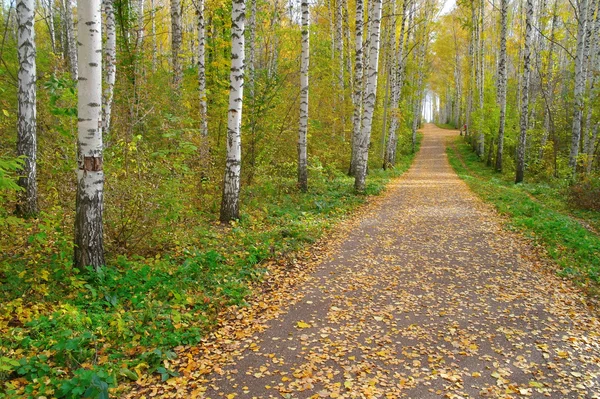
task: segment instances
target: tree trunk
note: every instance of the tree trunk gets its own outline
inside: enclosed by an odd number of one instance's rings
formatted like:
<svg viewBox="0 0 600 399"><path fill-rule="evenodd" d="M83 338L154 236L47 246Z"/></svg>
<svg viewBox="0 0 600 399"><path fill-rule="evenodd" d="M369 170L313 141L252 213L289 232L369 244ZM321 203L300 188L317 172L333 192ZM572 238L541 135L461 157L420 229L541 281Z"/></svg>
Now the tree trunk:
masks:
<svg viewBox="0 0 600 399"><path fill-rule="evenodd" d="M54 17L54 7L53 0L47 0L48 14L48 24L49 34L51 42L52 53L56 54L56 38L55 29L54 22L55 24Z"/></svg>
<svg viewBox="0 0 600 399"><path fill-rule="evenodd" d="M136 9L137 15L137 27L136 34L137 32L136 45L137 51L141 53L143 44L144 36L145 32L144 31L144 0L137 0L137 5Z"/></svg>
<svg viewBox="0 0 600 399"><path fill-rule="evenodd" d="M245 24L245 0L233 0L232 15L231 38L232 42L228 120L227 133L227 154L220 217L221 222L228 222L239 217L240 174L241 170L241 130L245 60L244 36Z"/></svg>
<svg viewBox="0 0 600 399"><path fill-rule="evenodd" d="M525 166L525 158L526 142L528 123L529 99L529 90L531 70L531 45L533 29L532 27L534 6L533 8L533 0L526 0L526 23L523 63L522 95L520 122L520 132L517 151L516 174L515 183L523 182Z"/></svg>
<svg viewBox="0 0 600 399"><path fill-rule="evenodd" d="M368 162L368 154L374 109L375 109L378 72L378 63L380 44L380 32L382 8L382 0L373 0L373 18L370 24L370 30L369 35L370 39L369 62L367 77L367 81L366 94L364 100L364 110L361 131L356 148L358 153L357 157L355 181L354 188L359 192L363 192L365 188L366 175Z"/></svg>
<svg viewBox="0 0 600 399"><path fill-rule="evenodd" d="M73 15L71 3L71 0L63 0L63 7L65 24L67 47L67 51L69 60L69 64L71 72L72 77L74 81L78 81L78 50L76 44L75 33L75 29L73 19Z"/></svg>
<svg viewBox="0 0 600 399"><path fill-rule="evenodd" d="M503 150L505 129L506 111L507 79L507 51L506 47L507 31L508 0L501 0L501 26L500 49L498 72L498 79L497 83L498 99L500 110L499 128L498 132L497 151L495 166L496 171L501 172L503 168Z"/></svg>
<svg viewBox="0 0 600 399"><path fill-rule="evenodd" d="M23 189L19 194L19 200L16 210L19 215L25 217L37 216L38 210L38 199L36 175L37 140L36 135L36 49L34 23L35 11L35 0L18 0L16 4L17 32L17 51L19 65L18 76L18 113L17 136L17 155L25 157L24 167L18 183Z"/></svg>
<svg viewBox="0 0 600 399"><path fill-rule="evenodd" d="M544 156L544 150L550 133L554 98L554 76L553 69L554 61L553 57L555 45L556 32L556 28L558 21L558 15L557 10L558 4L558 0L555 0L553 11L552 24L550 37L550 41L547 58L546 71L546 83L543 90L545 98L544 129L540 145L539 158L540 162Z"/></svg>
<svg viewBox="0 0 600 399"><path fill-rule="evenodd" d="M573 175L576 173L578 155L581 135L582 119L584 107L584 98L586 82L585 81L585 72L584 65L586 46L586 32L588 5L588 0L582 0L578 2L578 21L577 44L575 62L574 107L569 164Z"/></svg>
<svg viewBox="0 0 600 399"><path fill-rule="evenodd" d="M78 82L78 150L77 191L75 229L74 265L81 269L90 266L97 270L105 264L103 244L103 188L104 182L101 108L102 98L102 57L101 0L86 0L78 2L78 53L80 78Z"/></svg>
<svg viewBox="0 0 600 399"><path fill-rule="evenodd" d="M362 1L356 1L356 16L355 39L355 61L353 101L354 108L353 113L353 128L351 158L349 170L349 176L355 176L358 152L357 147L361 129L362 114L363 74L363 40L364 18L364 5Z"/></svg>
<svg viewBox="0 0 600 399"><path fill-rule="evenodd" d="M205 36L206 38L205 29L204 6L205 8L204 0L196 0L198 23L198 61L198 75L199 97L200 131L201 136L206 138L208 134L207 96L206 89L205 49Z"/></svg>
<svg viewBox="0 0 600 399"><path fill-rule="evenodd" d="M150 0L151 14L151 24L152 46L152 71L155 72L157 67L157 57L158 53L156 33L156 15L155 0Z"/></svg>
<svg viewBox="0 0 600 399"><path fill-rule="evenodd" d="M302 192L306 192L308 188L307 179L307 140L308 122L309 80L308 72L309 70L309 30L310 18L308 0L302 0L301 4L302 22L302 45L301 66L300 89L300 116L299 127L298 150L298 182L299 188Z"/></svg>
<svg viewBox="0 0 600 399"><path fill-rule="evenodd" d="M103 110L104 132L106 138L110 133L114 88L116 77L116 25L113 0L103 0L103 4L106 21L106 34L105 55L104 66L106 87L104 91L103 102Z"/></svg>
<svg viewBox="0 0 600 399"><path fill-rule="evenodd" d="M183 78L183 73L181 61L182 31L182 13L181 0L171 0L171 19L172 35L171 39L172 43L172 56L173 78L173 83L177 95L181 95L181 86Z"/></svg>

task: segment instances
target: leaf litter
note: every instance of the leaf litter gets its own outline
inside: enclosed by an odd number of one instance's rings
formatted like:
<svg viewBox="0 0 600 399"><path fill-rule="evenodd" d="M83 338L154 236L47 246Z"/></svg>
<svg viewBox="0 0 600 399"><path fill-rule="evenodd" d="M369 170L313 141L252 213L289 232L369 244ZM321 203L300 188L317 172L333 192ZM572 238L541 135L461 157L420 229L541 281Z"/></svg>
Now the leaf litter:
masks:
<svg viewBox="0 0 600 399"><path fill-rule="evenodd" d="M270 274L247 308L232 308L222 315L220 327L198 346L176 348L179 357L169 365L182 375L161 383L155 378L140 379L128 387L126 397L237 398L513 398L538 397L563 398L600 398L600 324L595 312L587 307L581 292L553 274L547 260L521 236L502 228L502 220L489 206L481 202L453 172L446 159L444 141L452 132L427 125L421 151L410 171L392 183L385 195L370 202L355 218L342 224L334 234L297 258L282 259L269 265Z"/></svg>

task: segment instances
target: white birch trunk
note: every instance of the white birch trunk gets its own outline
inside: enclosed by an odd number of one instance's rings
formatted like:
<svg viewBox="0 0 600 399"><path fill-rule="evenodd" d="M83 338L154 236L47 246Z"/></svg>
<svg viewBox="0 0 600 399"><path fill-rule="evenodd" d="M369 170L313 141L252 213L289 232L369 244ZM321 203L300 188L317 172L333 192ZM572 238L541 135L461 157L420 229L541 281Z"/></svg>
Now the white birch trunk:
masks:
<svg viewBox="0 0 600 399"><path fill-rule="evenodd" d="M137 5L136 9L137 15L137 29L136 48L138 52L141 52L143 44L145 32L144 31L144 0L137 0Z"/></svg>
<svg viewBox="0 0 600 399"><path fill-rule="evenodd" d="M354 88L352 99L354 107L353 114L353 129L351 153L351 161L349 171L349 175L354 176L356 171L357 158L358 152L357 147L361 129L362 112L363 106L362 102L363 72L363 41L364 19L364 3L360 0L356 2L356 16L355 39L355 55Z"/></svg>
<svg viewBox="0 0 600 399"><path fill-rule="evenodd" d="M35 11L35 0L18 0L16 4L17 32L17 51L19 67L18 74L18 113L17 136L17 155L25 157L24 169L17 183L24 189L19 194L19 201L17 205L17 214L25 217L36 216L38 212L38 200L36 174L37 140L36 135L36 49L34 23Z"/></svg>
<svg viewBox="0 0 600 399"><path fill-rule="evenodd" d="M181 59L182 33L182 13L181 0L171 0L171 28L172 56L173 78L173 84L177 95L180 95L181 84L183 79L183 73Z"/></svg>
<svg viewBox="0 0 600 399"><path fill-rule="evenodd" d="M551 127L551 114L553 110L554 90L554 76L553 72L554 68L554 54L556 31L558 20L558 15L557 11L558 5L558 0L555 0L553 10L552 25L551 30L549 47L547 56L546 73L546 83L542 89L545 95L544 127L540 145L539 156L539 160L543 159L545 150Z"/></svg>
<svg viewBox="0 0 600 399"><path fill-rule="evenodd" d="M577 44L575 62L574 107L569 164L573 174L576 172L581 134L582 120L584 106L585 82L585 72L584 63L586 42L585 44L586 34L588 4L588 0L580 0L578 3L578 21Z"/></svg>
<svg viewBox="0 0 600 399"><path fill-rule="evenodd" d="M197 0L196 2L198 22L198 54L197 52L198 60L198 74L199 96L200 129L201 137L208 137L208 125L207 104L206 81L205 56L206 50L205 44L206 40L204 9L205 5L204 0Z"/></svg>
<svg viewBox="0 0 600 399"><path fill-rule="evenodd" d="M370 39L369 64L367 75L367 85L364 100L364 111L362 119L362 124L360 136L358 138L356 171L354 188L360 192L365 191L365 185L368 160L368 154L373 115L375 107L378 75L378 64L380 45L380 32L382 9L382 0L373 0L373 12L369 35Z"/></svg>
<svg viewBox="0 0 600 399"><path fill-rule="evenodd" d="M525 156L529 108L529 91L531 72L531 46L533 31L532 22L533 24L533 12L534 14L533 0L526 0L526 16L525 39L523 51L523 73L521 93L522 97L521 105L520 126L520 131L517 152L515 183L523 182L525 166Z"/></svg>
<svg viewBox="0 0 600 399"><path fill-rule="evenodd" d="M301 0L302 42L301 65L300 88L300 115L299 126L298 149L298 184L299 188L302 192L306 192L308 188L307 153L308 112L309 112L308 104L309 98L309 52L310 18L308 0Z"/></svg>
<svg viewBox="0 0 600 399"><path fill-rule="evenodd" d="M80 62L78 86L78 145L77 198L76 206L74 263L77 268L92 266L97 270L105 264L103 244L103 189L104 181L101 107L102 99L102 55L101 0L81 0L78 4L78 58Z"/></svg>
<svg viewBox="0 0 600 399"><path fill-rule="evenodd" d="M78 71L78 51L76 43L75 34L75 28L73 20L73 14L71 0L63 0L64 15L65 21L65 25L67 44L67 49L71 73L73 80L77 81L79 76Z"/></svg>
<svg viewBox="0 0 600 399"><path fill-rule="evenodd" d="M343 39L343 17L342 0L336 0L335 19L335 52L337 53L338 61L338 69L337 73L338 83L339 87L342 92L341 98L343 102L344 78L344 62Z"/></svg>
<svg viewBox="0 0 600 399"><path fill-rule="evenodd" d="M245 60L244 36L245 22L245 0L233 0L232 11L232 25L231 30L232 46L229 102L227 136L227 154L223 190L223 194L220 213L220 221L226 222L239 218L239 204L241 161L241 130Z"/></svg>
<svg viewBox="0 0 600 399"><path fill-rule="evenodd" d="M497 96L500 110L500 115L497 145L497 151L495 167L497 171L501 172L503 167L503 150L505 127L506 114L507 76L507 51L506 47L507 33L507 28L508 0L501 0L501 21L500 50L498 70L498 77L497 88L498 92Z"/></svg>
<svg viewBox="0 0 600 399"><path fill-rule="evenodd" d="M152 71L155 72L157 67L157 53L158 53L156 33L156 17L155 0L150 0L151 14L151 24L152 46Z"/></svg>
<svg viewBox="0 0 600 399"><path fill-rule="evenodd" d="M248 86L248 93L251 98L254 98L255 90L254 92L255 79L256 57L256 26L257 0L250 0L250 16L248 22L248 26L249 42L247 43L248 47L248 60L247 65L248 73L248 77L246 81L246 85Z"/></svg>
<svg viewBox="0 0 600 399"><path fill-rule="evenodd" d="M48 14L48 26L51 43L52 52L56 54L56 38L54 22L54 7L53 0L47 0Z"/></svg>
<svg viewBox="0 0 600 399"><path fill-rule="evenodd" d="M116 79L116 24L114 8L114 0L103 0L103 5L106 21L106 41L104 55L105 57L104 61L105 81L106 85L103 97L103 113L104 131L105 138L110 134L114 87Z"/></svg>

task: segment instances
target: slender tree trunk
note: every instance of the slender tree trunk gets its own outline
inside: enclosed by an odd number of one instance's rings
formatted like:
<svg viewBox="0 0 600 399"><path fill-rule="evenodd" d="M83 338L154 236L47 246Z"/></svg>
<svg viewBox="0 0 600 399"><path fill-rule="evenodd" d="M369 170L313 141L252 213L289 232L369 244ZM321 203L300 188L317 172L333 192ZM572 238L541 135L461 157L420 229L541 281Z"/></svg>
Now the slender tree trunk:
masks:
<svg viewBox="0 0 600 399"><path fill-rule="evenodd" d="M523 63L522 98L521 104L520 131L517 153L516 172L515 182L518 183L522 182L524 177L526 141L528 124L529 100L529 91L531 71L531 45L533 29L532 27L534 6L533 8L533 0L526 0L526 23Z"/></svg>
<svg viewBox="0 0 600 399"><path fill-rule="evenodd" d="M136 47L139 53L140 51L141 53L145 34L144 29L144 0L138 0L137 9L137 34Z"/></svg>
<svg viewBox="0 0 600 399"><path fill-rule="evenodd" d="M390 124L387 143L384 157L383 168L394 167L396 159L397 135L397 131L399 126L399 117L400 113L399 106L400 98L403 86L405 66L404 47L404 42L406 15L408 0L404 0L402 8L401 24L397 47L397 54L394 55L392 73L394 77L393 82L391 100L392 108ZM394 23L393 28L395 33L396 28Z"/></svg>
<svg viewBox="0 0 600 399"><path fill-rule="evenodd" d="M576 171L579 151L584 103L585 85L586 87L584 63L585 58L587 14L588 10L588 0L580 0L578 3L578 21L577 44L575 63L574 106L569 165L573 175Z"/></svg>
<svg viewBox="0 0 600 399"><path fill-rule="evenodd" d="M155 0L150 0L151 14L151 24L152 46L152 72L155 72L157 67L157 57L158 53L156 33L156 15Z"/></svg>
<svg viewBox="0 0 600 399"><path fill-rule="evenodd" d="M366 93L364 100L364 111L362 119L362 126L357 147L358 154L357 158L355 182L354 187L359 192L363 192L365 188L366 175L368 162L368 154L374 109L375 109L378 72L378 64L380 45L380 32L382 8L382 0L373 0L373 18L370 24L370 30L369 35L370 39L369 62Z"/></svg>
<svg viewBox="0 0 600 399"><path fill-rule="evenodd" d="M553 71L554 63L554 53L556 34L556 28L558 21L558 15L557 11L558 5L558 0L555 0L554 5L550 38L550 40L547 57L546 70L546 84L543 85L545 93L544 129L540 145L539 160L542 160L544 156L544 151L550 132L554 98L554 75Z"/></svg>
<svg viewBox="0 0 600 399"><path fill-rule="evenodd" d="M353 103L354 104L353 117L353 127L351 161L349 171L349 176L355 176L356 172L357 157L358 153L357 147L361 130L362 113L363 107L362 101L363 73L363 40L364 18L364 5L362 1L356 1L356 16L355 39L355 61Z"/></svg>
<svg viewBox="0 0 600 399"><path fill-rule="evenodd" d="M104 68L106 85L103 98L103 110L104 132L105 138L110 134L114 87L116 78L116 25L113 0L103 0L103 4L106 21L106 36Z"/></svg>
<svg viewBox="0 0 600 399"><path fill-rule="evenodd" d="M38 199L36 173L37 162L36 113L36 48L34 24L35 10L35 0L18 0L16 4L17 32L17 51L19 67L18 74L18 112L17 135L17 155L26 157L22 174L17 183L24 189L19 194L19 200L16 210L18 215L26 217L36 216L38 212Z"/></svg>
<svg viewBox="0 0 600 399"><path fill-rule="evenodd" d="M337 55L338 59L338 68L337 75L339 88L341 91L343 93L344 87L344 62L343 39L343 7L342 0L336 0L335 19L335 51ZM343 99L343 95L342 93L342 101Z"/></svg>
<svg viewBox="0 0 600 399"><path fill-rule="evenodd" d="M416 86L416 96L413 106L412 134L411 133L412 150L413 154L416 150L417 132L420 122L422 109L423 75L424 62L426 55L426 39L421 37L421 42L419 46L419 55L417 72L418 74Z"/></svg>
<svg viewBox="0 0 600 399"><path fill-rule="evenodd" d="M180 94L183 77L183 73L181 61L182 31L182 13L181 0L171 0L171 16L172 38L171 36L172 44L172 55L173 77L173 83L177 95L179 96Z"/></svg>
<svg viewBox="0 0 600 399"><path fill-rule="evenodd" d="M248 60L247 64L248 74L247 73L248 78L246 84L248 88L248 93L251 98L254 98L255 92L255 79L256 57L256 26L257 0L250 0L250 16L248 22L248 31L249 39L247 44L248 46Z"/></svg>
<svg viewBox="0 0 600 399"><path fill-rule="evenodd" d="M232 11L232 17L231 38L232 42L229 103L227 134L227 154L220 217L221 222L228 222L239 217L239 206L241 159L241 130L243 95L245 60L244 36L245 24L245 0L233 0Z"/></svg>
<svg viewBox="0 0 600 399"><path fill-rule="evenodd" d="M78 53L80 77L78 81L78 148L77 193L75 227L74 265L81 269L90 266L97 270L105 264L103 244L103 194L104 190L103 153L101 107L102 99L102 57L101 0L84 0L78 2Z"/></svg>
<svg viewBox="0 0 600 399"><path fill-rule="evenodd" d="M196 0L197 13L198 23L197 27L198 39L198 75L199 99L200 133L202 137L208 137L208 125L207 104L206 81L205 56L205 24L204 9L205 7L204 0Z"/></svg>
<svg viewBox="0 0 600 399"><path fill-rule="evenodd" d="M75 33L75 29L73 19L73 15L71 3L71 0L63 0L63 4L64 12L67 48L70 69L73 80L76 81L78 80L78 50L76 44Z"/></svg>
<svg viewBox="0 0 600 399"><path fill-rule="evenodd" d="M53 0L47 0L48 14L48 26L51 43L52 52L56 55L56 38L55 29L54 22L55 24L54 17L54 7Z"/></svg>
<svg viewBox="0 0 600 399"><path fill-rule="evenodd" d="M310 18L308 0L302 0L301 4L302 22L302 53L301 58L300 97L300 116L299 127L298 150L298 184L301 191L306 192L308 188L307 178L307 141L308 121L309 81L309 28Z"/></svg>
<svg viewBox="0 0 600 399"><path fill-rule="evenodd" d="M503 152L506 114L507 74L507 52L506 48L507 28L508 0L501 0L501 26L500 49L498 72L498 80L497 84L500 113L497 147L497 153L495 167L496 171L501 172L503 168Z"/></svg>

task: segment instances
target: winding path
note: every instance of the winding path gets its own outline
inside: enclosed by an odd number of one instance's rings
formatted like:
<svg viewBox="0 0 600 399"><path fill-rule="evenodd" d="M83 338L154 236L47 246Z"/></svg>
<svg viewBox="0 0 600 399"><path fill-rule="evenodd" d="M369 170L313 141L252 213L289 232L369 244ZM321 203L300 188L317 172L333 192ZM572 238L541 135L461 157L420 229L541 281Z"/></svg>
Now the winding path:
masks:
<svg viewBox="0 0 600 399"><path fill-rule="evenodd" d="M542 259L516 234L504 230L500 219L491 208L478 199L457 176L446 161L445 138L458 133L426 125L420 152L410 170L392 183L384 197L368 208L306 280L292 291L288 304L243 339L236 339L233 331L228 330L229 364L217 365L202 372L188 365L186 375L172 384L171 394L183 397L230 398L478 398L482 397L501 398L600 398L600 324L592 312L585 307L580 293L548 271Z"/></svg>

